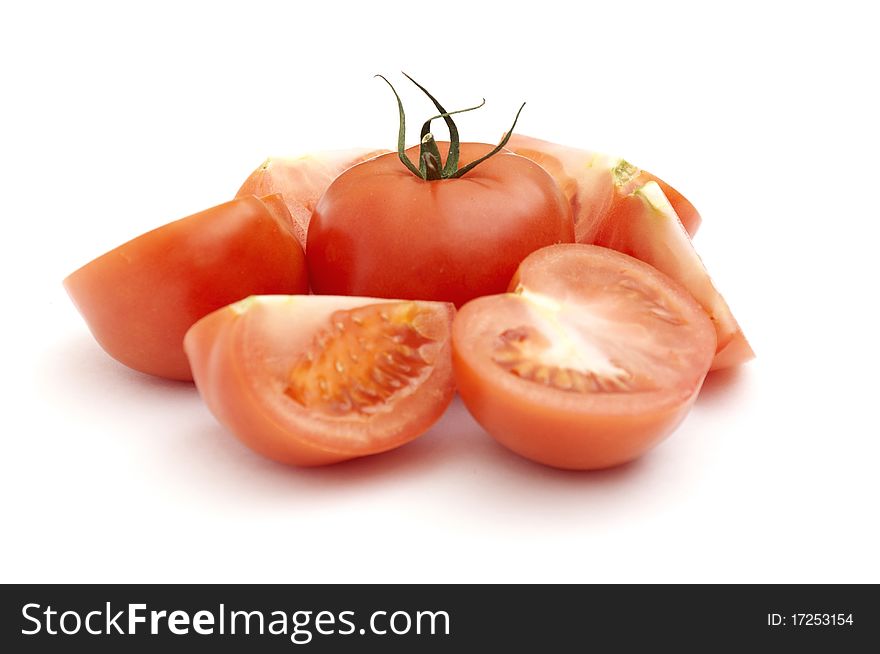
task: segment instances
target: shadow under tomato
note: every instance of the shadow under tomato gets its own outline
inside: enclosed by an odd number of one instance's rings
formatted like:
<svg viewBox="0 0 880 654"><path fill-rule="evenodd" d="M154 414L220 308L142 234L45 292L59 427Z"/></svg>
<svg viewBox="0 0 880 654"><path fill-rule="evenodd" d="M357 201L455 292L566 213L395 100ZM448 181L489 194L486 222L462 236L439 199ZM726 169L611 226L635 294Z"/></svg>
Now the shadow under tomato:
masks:
<svg viewBox="0 0 880 654"><path fill-rule="evenodd" d="M498 462L510 471L539 480L559 485L597 485L613 483L626 480L638 474L640 469L645 468L644 457L613 467L595 470L574 470L551 467L525 459L500 445L496 444L498 452Z"/></svg>
<svg viewBox="0 0 880 654"><path fill-rule="evenodd" d="M450 489L452 495L457 495L472 482L476 487L489 480L493 496L501 486L517 494L524 492L540 495L548 490L563 488L584 488L623 484L640 474L648 465L642 459L609 469L593 471L576 471L553 468L529 461L499 445L470 416L457 397L442 418L425 434L408 444L387 452L320 467L302 468L280 464L262 457L248 449L216 422L191 435L192 447L202 451L201 460L213 469L222 468L224 481L236 476L246 483L258 486L276 486L280 489L341 492L391 480L412 479L424 480L429 475L440 474L457 481L458 489Z"/></svg>
<svg viewBox="0 0 880 654"><path fill-rule="evenodd" d="M287 509L316 504L330 510L361 499L366 493L398 504L399 511L413 511L412 502L424 502L427 510L455 512L459 519L477 524L485 520L501 520L513 524L531 524L564 519L617 520L618 509L638 494L636 489L650 484L656 489L643 511L687 485L687 474L669 476L676 457L663 455L661 448L632 463L601 471L569 471L547 467L524 459L498 444L474 421L458 397L430 431L407 445L391 451L319 468L297 468L276 463L252 452L217 422L200 400L193 384L160 379L132 371L110 358L84 333L51 345L37 367L51 397L85 421L91 413L114 412L107 425L135 425L125 435L140 442L135 449L143 458L144 474L154 478L171 497L192 499L196 505L228 503L249 511L256 506L275 506ZM660 488L651 481L656 477L665 485ZM709 380L710 395L717 382ZM145 425L138 416L151 416Z"/></svg>
<svg viewBox="0 0 880 654"><path fill-rule="evenodd" d="M573 524L589 524L591 529L600 529L628 522L640 515L655 515L689 497L701 469L698 464L701 451L693 446L695 425L683 424L674 434L638 459L612 468L585 471L558 469L527 460L499 444L475 423L474 441L482 444L478 447L473 446L475 463L482 471L480 482L461 489L460 494L469 495L467 509L471 514L484 516L494 522L503 521L513 530L518 522L533 529L565 522Z"/></svg>
<svg viewBox="0 0 880 654"><path fill-rule="evenodd" d="M696 402L701 405L710 405L725 401L730 396L744 387L745 383L749 376L749 372L744 369L748 364L711 372L707 375Z"/></svg>
<svg viewBox="0 0 880 654"><path fill-rule="evenodd" d="M390 479L405 477L422 477L449 462L450 446L460 446L459 440L451 434L450 423L457 421L453 411L447 411L431 429L413 441L393 450L329 465L309 468L284 465L263 457L250 450L214 420L197 434L192 435L194 440L213 443L212 465L224 466L228 474L250 479L259 486L272 485L297 489L306 487L310 490L325 488L336 491L348 488L361 488L374 482L385 483Z"/></svg>
<svg viewBox="0 0 880 654"><path fill-rule="evenodd" d="M175 393L196 391L193 383L162 378L138 372L116 361L105 352L100 347L88 333L83 332L75 335L71 335L64 340L51 344L43 354L38 368L41 378L50 385L55 384L62 385L68 390L74 383L77 387L96 386L117 386L121 384L157 389L170 389Z"/></svg>

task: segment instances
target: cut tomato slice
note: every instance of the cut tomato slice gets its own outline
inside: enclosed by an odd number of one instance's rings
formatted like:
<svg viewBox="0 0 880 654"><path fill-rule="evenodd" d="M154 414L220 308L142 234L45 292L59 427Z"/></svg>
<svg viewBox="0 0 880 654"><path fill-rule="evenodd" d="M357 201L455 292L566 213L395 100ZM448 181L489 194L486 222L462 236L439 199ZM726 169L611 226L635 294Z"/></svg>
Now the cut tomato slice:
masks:
<svg viewBox="0 0 880 654"><path fill-rule="evenodd" d="M194 325L186 335L185 344L197 387L213 414L246 445L261 454L282 463L307 466L327 464L389 450L408 442L425 432L443 413L454 395L450 341L454 307L446 303L329 296L254 296L210 314Z"/></svg>
<svg viewBox="0 0 880 654"><path fill-rule="evenodd" d="M563 244L540 249L524 260L512 283L512 293L481 298L464 305L456 318L453 331L453 352L456 381L461 398L477 421L498 441L524 457L558 468L593 469L618 465L638 457L672 432L689 411L700 389L715 352L715 334L710 320L686 290L647 264L610 249L587 245Z"/></svg>
<svg viewBox="0 0 880 654"><path fill-rule="evenodd" d="M301 245L305 250L309 222L314 208L321 196L335 178L343 172L356 164L388 152L388 150L356 148L345 150L315 152L297 157L269 157L248 177L235 196L281 194L294 221L294 230Z"/></svg>

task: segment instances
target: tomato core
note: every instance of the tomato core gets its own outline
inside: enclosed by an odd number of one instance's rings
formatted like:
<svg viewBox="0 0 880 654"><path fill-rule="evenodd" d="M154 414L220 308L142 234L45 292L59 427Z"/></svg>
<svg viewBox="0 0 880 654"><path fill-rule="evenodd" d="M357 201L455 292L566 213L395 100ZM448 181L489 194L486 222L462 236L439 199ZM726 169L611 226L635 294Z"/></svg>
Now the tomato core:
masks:
<svg viewBox="0 0 880 654"><path fill-rule="evenodd" d="M621 278L602 286L601 293L572 294L562 302L553 297L519 286L510 298L521 305L522 324L501 331L495 340L492 360L505 371L523 379L561 390L577 393L608 393L653 391L659 388L658 380L675 375L676 358L663 341L665 337L673 338L671 330L683 324L681 318L665 304L662 298L644 285L624 274ZM619 320L623 309L629 314L623 322Z"/></svg>
<svg viewBox="0 0 880 654"><path fill-rule="evenodd" d="M543 334L525 326L501 332L492 359L502 368L515 376L561 390L579 393L600 392L633 391L631 373L613 362L609 371L573 368L568 366L556 365L548 355L552 353L551 343Z"/></svg>

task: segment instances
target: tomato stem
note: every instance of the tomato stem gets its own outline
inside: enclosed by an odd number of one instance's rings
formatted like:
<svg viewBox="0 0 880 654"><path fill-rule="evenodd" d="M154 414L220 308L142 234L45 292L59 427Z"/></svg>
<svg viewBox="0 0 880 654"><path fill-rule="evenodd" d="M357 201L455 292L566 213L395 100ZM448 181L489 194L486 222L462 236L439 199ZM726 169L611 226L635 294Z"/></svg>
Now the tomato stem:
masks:
<svg viewBox="0 0 880 654"><path fill-rule="evenodd" d="M415 175L425 180L454 179L462 176L487 159L496 154L507 144L525 103L521 105L510 128L502 140L491 152L459 169L460 149L460 135L451 115L478 109L485 105L485 97L479 105L449 112L439 102L431 93L407 74L401 73L428 96L440 113L428 119L422 126L420 143L419 164L418 169L405 153L405 115L401 99L393 85L382 75L375 75L385 81L392 90L397 101L399 117L398 146L398 155L402 163ZM430 130L432 121L438 118L443 118L449 131L450 143L446 161L443 165L439 149Z"/></svg>
<svg viewBox="0 0 880 654"><path fill-rule="evenodd" d="M453 112L447 112L435 97L421 85L405 72L401 71L403 75L422 91L433 103L440 113L439 117L443 117L449 131L450 139L450 146L446 162L443 172L445 177L457 170L458 166L460 147L460 138L457 127L454 121L451 117L451 113L459 113L470 109ZM485 98L482 103L474 108L478 108L485 104ZM430 119L425 123L429 129L431 120Z"/></svg>
<svg viewBox="0 0 880 654"><path fill-rule="evenodd" d="M443 113L433 116L426 121L422 128L422 136L430 130L430 126L433 120L440 118L445 118L452 115L472 111L478 109L484 106L486 102L484 97L479 104L471 107L461 109Z"/></svg>
<svg viewBox="0 0 880 654"><path fill-rule="evenodd" d="M421 142L420 159L420 172L422 172L422 177L427 180L435 180L442 179L441 160L441 154L432 134L429 131L423 138Z"/></svg>
<svg viewBox="0 0 880 654"><path fill-rule="evenodd" d="M420 171L409 159L405 153L405 115L401 100L393 85L383 75L375 75L386 82L393 92L397 101L399 114L398 152L399 157L402 163L414 174L421 177Z"/></svg>
<svg viewBox="0 0 880 654"><path fill-rule="evenodd" d="M450 178L459 178L484 161L496 154L506 145L509 140L520 114L526 103L524 102L520 107L515 117L512 125L499 144L491 151L482 157L472 162L463 168L460 169L450 176Z"/></svg>
<svg viewBox="0 0 880 654"><path fill-rule="evenodd" d="M449 126L451 122L450 135L450 148L447 157L446 163L441 172L439 179L447 177L458 169L459 151L459 138L457 129L454 122L450 117L450 115L471 111L482 107L485 103L485 98L483 98L480 104L468 108L447 112L435 101L435 103L444 113L439 114L430 118L423 124L420 136L423 144L430 131L432 121L438 118L444 118ZM424 153L424 145L420 149L420 155Z"/></svg>

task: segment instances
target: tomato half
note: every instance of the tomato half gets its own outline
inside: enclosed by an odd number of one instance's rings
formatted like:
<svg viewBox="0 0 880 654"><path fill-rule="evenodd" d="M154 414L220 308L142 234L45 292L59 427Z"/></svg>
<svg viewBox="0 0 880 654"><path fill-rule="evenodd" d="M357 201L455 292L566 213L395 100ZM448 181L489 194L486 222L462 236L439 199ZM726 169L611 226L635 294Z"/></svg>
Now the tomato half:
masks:
<svg viewBox="0 0 880 654"><path fill-rule="evenodd" d="M701 222L701 217L692 203L674 188L648 171L642 170L619 158L558 144L519 134L512 134L506 146L509 150L534 161L546 169L556 181L572 205L577 243L593 243L595 233L605 221L609 213L627 192L620 178L625 175L627 188L632 189L643 185L650 181L656 182L669 200L689 235L694 236Z"/></svg>
<svg viewBox="0 0 880 654"><path fill-rule="evenodd" d="M306 248L306 236L311 216L320 197L335 178L345 170L356 164L387 152L383 149L379 150L355 148L353 149L315 152L296 157L269 157L246 179L237 193L236 198L251 195L261 196L280 193L294 221L294 231L302 247Z"/></svg>
<svg viewBox="0 0 880 654"><path fill-rule="evenodd" d="M520 455L551 466L570 469L594 469L618 465L638 457L671 433L687 414L700 389L715 352L715 332L706 315L686 290L647 264L609 249L585 245L560 245L541 249L525 259L513 279L510 293L476 299L461 308L453 328L454 371L459 392L471 414L498 441Z"/></svg>
<svg viewBox="0 0 880 654"><path fill-rule="evenodd" d="M98 342L109 355L135 370L171 379L192 380L192 375L183 347L183 337L191 325L209 312L255 293L305 293L308 289L304 253L293 233L290 215L278 194L264 198L248 197L231 201L176 221L142 235L106 253L74 272L63 281L65 287Z"/></svg>
<svg viewBox="0 0 880 654"><path fill-rule="evenodd" d="M383 155L353 167L335 179L316 206L309 229L307 255L311 285L315 293L435 300L461 304L477 296L502 292L519 263L529 253L546 245L574 240L570 206L551 177L540 166L527 159L502 150L459 178L431 180L416 177L401 163L396 153ZM465 142L461 146L461 167L491 151L494 146ZM406 151L412 161L418 161L418 147ZM449 143L438 143L442 157L447 155Z"/></svg>
<svg viewBox="0 0 880 654"><path fill-rule="evenodd" d="M450 340L454 306L442 303L380 300L372 298L321 296L269 296L248 298L210 314L195 324L184 339L198 389L216 418L252 450L282 463L304 466L322 465L385 451L409 442L426 431L443 413L454 395Z"/></svg>

